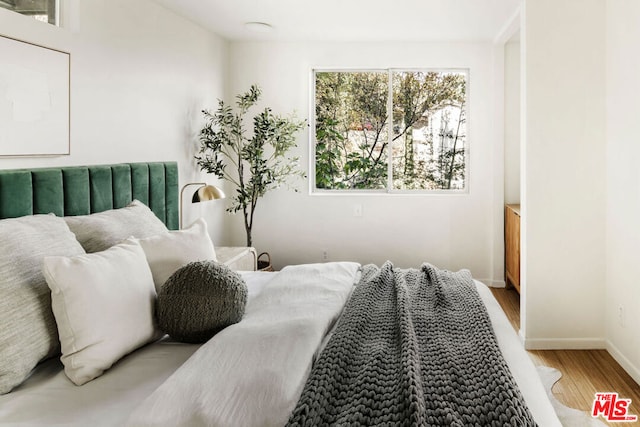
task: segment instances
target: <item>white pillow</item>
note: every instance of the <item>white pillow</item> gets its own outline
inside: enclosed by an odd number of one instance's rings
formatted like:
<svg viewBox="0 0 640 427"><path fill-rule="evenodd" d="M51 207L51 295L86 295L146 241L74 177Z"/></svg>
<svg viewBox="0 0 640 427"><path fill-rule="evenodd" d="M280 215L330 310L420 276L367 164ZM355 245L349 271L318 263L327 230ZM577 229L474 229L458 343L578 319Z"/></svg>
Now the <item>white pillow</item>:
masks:
<svg viewBox="0 0 640 427"><path fill-rule="evenodd" d="M52 307L58 329L62 352L61 360L64 365L66 375L77 385L81 385L99 376L126 354L162 336L154 321L154 310L156 294L151 274L143 250L137 242L130 239L101 252L70 257L44 257L43 272L52 294Z"/></svg>
<svg viewBox="0 0 640 427"><path fill-rule="evenodd" d="M172 231L138 240L144 251L153 276L157 292L174 272L191 262L210 260L217 261L214 246L208 234L206 221L200 217L189 228L179 231Z"/></svg>

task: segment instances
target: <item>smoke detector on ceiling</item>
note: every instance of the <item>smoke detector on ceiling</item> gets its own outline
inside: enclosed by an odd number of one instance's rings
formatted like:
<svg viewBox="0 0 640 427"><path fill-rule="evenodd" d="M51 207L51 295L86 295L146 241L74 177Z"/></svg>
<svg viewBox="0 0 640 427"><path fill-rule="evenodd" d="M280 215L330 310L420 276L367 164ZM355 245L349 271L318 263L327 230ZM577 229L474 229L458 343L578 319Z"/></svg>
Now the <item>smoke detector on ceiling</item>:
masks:
<svg viewBox="0 0 640 427"><path fill-rule="evenodd" d="M252 32L261 33L269 33L273 31L274 27L269 24L262 22L246 22L244 25L246 29Z"/></svg>

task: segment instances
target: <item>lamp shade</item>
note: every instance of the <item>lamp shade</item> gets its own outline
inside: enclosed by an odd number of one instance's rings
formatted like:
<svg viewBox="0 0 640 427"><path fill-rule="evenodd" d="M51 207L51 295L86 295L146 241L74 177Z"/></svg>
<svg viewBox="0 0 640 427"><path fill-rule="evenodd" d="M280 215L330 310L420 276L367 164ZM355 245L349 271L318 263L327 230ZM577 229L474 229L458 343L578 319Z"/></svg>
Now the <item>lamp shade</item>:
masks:
<svg viewBox="0 0 640 427"><path fill-rule="evenodd" d="M192 199L192 203L196 203L220 199L224 199L226 197L223 191L219 188L215 186L210 185L206 185L199 188L193 195Z"/></svg>

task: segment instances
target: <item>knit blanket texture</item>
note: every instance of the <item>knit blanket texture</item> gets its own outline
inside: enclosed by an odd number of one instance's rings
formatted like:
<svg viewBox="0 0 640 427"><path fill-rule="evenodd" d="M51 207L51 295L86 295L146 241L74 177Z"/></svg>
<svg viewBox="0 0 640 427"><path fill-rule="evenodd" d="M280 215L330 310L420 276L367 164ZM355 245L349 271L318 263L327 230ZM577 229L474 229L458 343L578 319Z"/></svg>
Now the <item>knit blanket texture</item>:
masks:
<svg viewBox="0 0 640 427"><path fill-rule="evenodd" d="M288 425L293 426L345 425L354 426L392 425L397 426L532 426L536 425L500 351L487 313L468 271L450 272L425 263L420 269L397 269L387 261L381 268L369 264L362 269L362 278L348 302L331 338L315 363Z"/></svg>

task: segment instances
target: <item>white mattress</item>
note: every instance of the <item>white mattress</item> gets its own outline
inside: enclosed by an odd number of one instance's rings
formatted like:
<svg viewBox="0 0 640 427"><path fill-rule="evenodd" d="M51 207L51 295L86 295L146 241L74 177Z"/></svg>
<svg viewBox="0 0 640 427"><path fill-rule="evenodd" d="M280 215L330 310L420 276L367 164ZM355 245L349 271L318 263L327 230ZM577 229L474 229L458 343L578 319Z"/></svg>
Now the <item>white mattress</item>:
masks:
<svg viewBox="0 0 640 427"><path fill-rule="evenodd" d="M166 338L136 351L124 358L102 376L80 387L74 385L66 377L58 360L50 360L40 365L26 382L9 394L0 396L0 425L23 426L118 426L123 424L133 410L183 363L200 346L177 343ZM483 284L476 282L480 295L486 306L495 329L499 345L533 415L539 425L548 426L561 426L549 401L535 368L502 310L488 288ZM274 273L258 272L243 272L249 291L249 298L255 296L268 282Z"/></svg>
<svg viewBox="0 0 640 427"><path fill-rule="evenodd" d="M502 309L488 287L482 283L476 281L476 287L488 311L500 349L517 383L534 418L539 426L556 426L561 427L561 423L557 417L534 365L524 348L521 342Z"/></svg>

